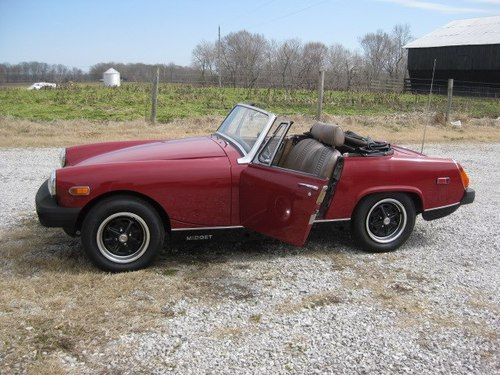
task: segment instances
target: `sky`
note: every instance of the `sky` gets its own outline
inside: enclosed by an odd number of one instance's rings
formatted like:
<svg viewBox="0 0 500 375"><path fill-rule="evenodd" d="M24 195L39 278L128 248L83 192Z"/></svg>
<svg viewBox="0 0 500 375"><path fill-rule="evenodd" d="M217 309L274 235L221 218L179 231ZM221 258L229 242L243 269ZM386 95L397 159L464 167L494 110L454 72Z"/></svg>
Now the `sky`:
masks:
<svg viewBox="0 0 500 375"><path fill-rule="evenodd" d="M453 20L496 15L500 15L500 0L278 0L256 0L252 1L234 0L186 0L182 1L154 0L0 0L0 62L17 63L23 61L37 61L62 64L87 70L92 65L99 62L113 62L174 63L188 66L191 62L191 53L196 44L202 40L216 40L219 24L223 35L243 29L279 41L295 37L303 41L320 41L328 45L340 43L350 48L359 49L359 38L366 33L381 29L389 32L395 24L409 24L414 37L420 37Z"/></svg>

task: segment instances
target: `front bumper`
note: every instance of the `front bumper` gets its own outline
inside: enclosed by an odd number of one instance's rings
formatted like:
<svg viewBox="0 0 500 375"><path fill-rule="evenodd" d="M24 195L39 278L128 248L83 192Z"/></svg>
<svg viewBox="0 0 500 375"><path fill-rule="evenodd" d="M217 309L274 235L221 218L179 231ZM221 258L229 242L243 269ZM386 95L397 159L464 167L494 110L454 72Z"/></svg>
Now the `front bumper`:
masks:
<svg viewBox="0 0 500 375"><path fill-rule="evenodd" d="M422 215L423 218L428 221L433 220L447 216L454 212L462 205L473 203L475 196L475 191L468 187L465 191L463 196L460 202L451 206L435 209L428 210L423 212Z"/></svg>
<svg viewBox="0 0 500 375"><path fill-rule="evenodd" d="M67 208L58 206L56 199L50 195L48 188L48 181L45 181L40 187L35 197L37 215L41 224L46 227L60 227L70 232L74 232L77 220L81 209L79 208Z"/></svg>

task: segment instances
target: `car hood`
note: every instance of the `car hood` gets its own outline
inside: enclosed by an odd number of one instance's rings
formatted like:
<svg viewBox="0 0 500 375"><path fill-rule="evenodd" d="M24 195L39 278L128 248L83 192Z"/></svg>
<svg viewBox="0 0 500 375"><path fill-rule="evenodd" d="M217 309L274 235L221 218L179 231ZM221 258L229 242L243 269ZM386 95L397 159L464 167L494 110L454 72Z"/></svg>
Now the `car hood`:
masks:
<svg viewBox="0 0 500 375"><path fill-rule="evenodd" d="M174 160L219 157L227 156L222 148L214 141L209 137L195 137L176 140L151 142L130 147L127 147L93 156L77 163L81 165L127 162L155 160Z"/></svg>

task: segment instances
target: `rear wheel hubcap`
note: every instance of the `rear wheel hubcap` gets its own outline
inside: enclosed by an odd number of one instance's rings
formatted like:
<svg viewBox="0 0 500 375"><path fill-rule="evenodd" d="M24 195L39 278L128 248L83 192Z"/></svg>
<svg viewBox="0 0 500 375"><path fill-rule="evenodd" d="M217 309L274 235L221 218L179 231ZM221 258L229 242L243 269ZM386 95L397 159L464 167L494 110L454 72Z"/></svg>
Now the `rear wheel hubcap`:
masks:
<svg viewBox="0 0 500 375"><path fill-rule="evenodd" d="M375 242L383 244L391 242L400 237L406 227L407 219L406 209L400 201L392 198L386 198L374 204L368 213L366 219L366 229L369 236Z"/></svg>

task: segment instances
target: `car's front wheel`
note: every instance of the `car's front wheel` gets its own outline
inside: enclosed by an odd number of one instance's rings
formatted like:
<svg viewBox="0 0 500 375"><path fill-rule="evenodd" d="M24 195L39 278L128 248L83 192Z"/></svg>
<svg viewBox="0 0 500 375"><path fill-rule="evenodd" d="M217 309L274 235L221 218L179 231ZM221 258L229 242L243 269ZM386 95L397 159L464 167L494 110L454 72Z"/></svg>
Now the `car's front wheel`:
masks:
<svg viewBox="0 0 500 375"><path fill-rule="evenodd" d="M365 198L360 202L355 210L351 224L355 241L365 250L377 252L391 251L401 246L408 238L412 232L415 222L416 211L413 201L407 194L401 193L383 193L371 195Z"/></svg>
<svg viewBox="0 0 500 375"><path fill-rule="evenodd" d="M138 270L145 267L152 262L163 246L165 231L160 217L155 209L148 202L132 197L121 196L107 198L100 202L88 212L82 224L81 235L83 246L89 258L101 269L114 272Z"/></svg>

